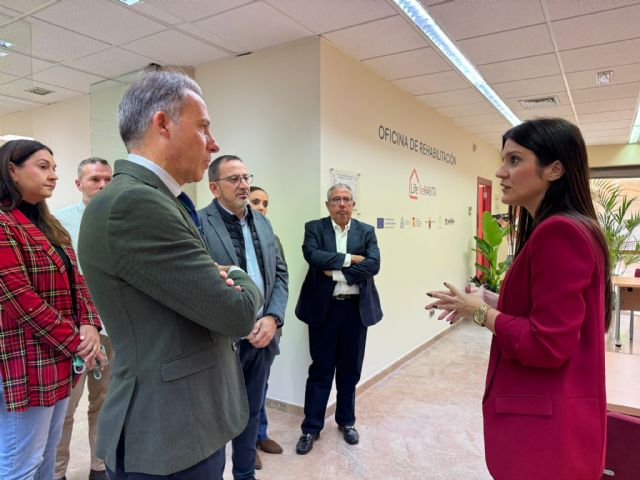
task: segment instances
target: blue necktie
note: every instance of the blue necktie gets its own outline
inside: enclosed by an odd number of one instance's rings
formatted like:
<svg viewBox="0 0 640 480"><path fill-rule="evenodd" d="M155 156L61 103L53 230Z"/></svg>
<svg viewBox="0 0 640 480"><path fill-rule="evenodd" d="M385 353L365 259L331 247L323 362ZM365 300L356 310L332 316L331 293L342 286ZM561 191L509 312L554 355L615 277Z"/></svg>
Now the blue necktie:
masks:
<svg viewBox="0 0 640 480"><path fill-rule="evenodd" d="M182 192L177 197L180 201L185 207L188 213L198 230L201 236L203 235L201 223L195 209L195 206L189 196L186 193Z"/></svg>

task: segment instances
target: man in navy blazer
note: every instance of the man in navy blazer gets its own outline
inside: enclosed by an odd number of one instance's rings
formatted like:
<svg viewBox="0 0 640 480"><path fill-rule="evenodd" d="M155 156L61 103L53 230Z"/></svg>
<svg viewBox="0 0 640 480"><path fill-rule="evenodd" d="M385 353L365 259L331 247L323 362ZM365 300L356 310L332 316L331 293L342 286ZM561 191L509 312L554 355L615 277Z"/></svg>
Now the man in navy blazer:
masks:
<svg viewBox="0 0 640 480"><path fill-rule="evenodd" d="M215 159L208 168L209 186L215 198L210 205L198 212L207 246L214 261L221 265L236 265L245 270L264 296L265 302L257 314L255 326L251 333L243 339L236 339L246 387L249 406L249 421L243 432L232 441L233 476L235 480L254 480L256 445L260 412L269 372L275 356L280 352L275 329L282 328L288 297L288 277L287 268L277 247L275 236L269 220L261 214L248 207L249 188L252 178L241 159L234 155L225 155Z"/></svg>
<svg viewBox="0 0 640 480"><path fill-rule="evenodd" d="M296 306L296 317L308 324L310 353L312 360L306 384L304 413L305 417L301 425L302 435L296 445L297 454L305 454L309 452L323 427L326 407L335 373L337 392L337 401L335 419L347 443L353 445L359 443L359 435L355 427L355 388L360 379L365 349L367 328L381 320L382 312L373 277L380 271L380 255L374 228L351 218L355 202L351 188L345 184L337 184L328 189L326 206L331 216L306 223L304 241L302 248L304 257L310 265Z"/></svg>

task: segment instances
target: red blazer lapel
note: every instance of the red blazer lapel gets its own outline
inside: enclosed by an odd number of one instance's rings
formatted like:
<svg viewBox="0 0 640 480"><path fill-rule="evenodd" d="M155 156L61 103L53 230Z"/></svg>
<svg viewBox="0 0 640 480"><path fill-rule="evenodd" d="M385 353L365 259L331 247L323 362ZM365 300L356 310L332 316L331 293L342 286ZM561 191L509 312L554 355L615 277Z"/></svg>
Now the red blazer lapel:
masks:
<svg viewBox="0 0 640 480"><path fill-rule="evenodd" d="M41 245L44 251L51 259L60 271L62 274L63 281L68 291L71 290L68 277L66 273L66 269L62 260L52 245L40 230L30 222L28 218L18 209L14 209L13 211L7 213L11 214L16 221L16 224L20 225L32 239L37 244Z"/></svg>

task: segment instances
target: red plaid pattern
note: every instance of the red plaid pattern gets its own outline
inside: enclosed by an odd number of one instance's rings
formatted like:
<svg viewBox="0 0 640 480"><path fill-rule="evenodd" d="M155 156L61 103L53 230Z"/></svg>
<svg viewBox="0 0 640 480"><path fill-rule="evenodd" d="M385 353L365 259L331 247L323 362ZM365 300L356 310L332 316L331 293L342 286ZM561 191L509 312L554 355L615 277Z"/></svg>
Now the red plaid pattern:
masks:
<svg viewBox="0 0 640 480"><path fill-rule="evenodd" d="M75 275L75 288L71 293L67 274L62 260L43 234L18 209L7 212L0 211L0 372L8 411L20 412L35 406L52 406L58 401L69 396L74 380L71 359L80 342L78 326L86 324L101 328L100 321L83 279L77 268L77 259L71 246L62 246L73 266ZM75 295L77 310L74 321L71 294Z"/></svg>

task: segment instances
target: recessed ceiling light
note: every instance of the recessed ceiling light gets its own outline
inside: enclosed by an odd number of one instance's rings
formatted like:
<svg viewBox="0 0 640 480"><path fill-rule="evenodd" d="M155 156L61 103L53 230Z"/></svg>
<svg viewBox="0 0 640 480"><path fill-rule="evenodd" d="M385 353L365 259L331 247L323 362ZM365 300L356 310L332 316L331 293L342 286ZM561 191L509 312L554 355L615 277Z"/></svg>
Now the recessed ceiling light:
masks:
<svg viewBox="0 0 640 480"><path fill-rule="evenodd" d="M608 85L612 82L613 76L613 72L614 71L610 70L609 71L605 71L597 72L596 75L596 85L599 86L603 86Z"/></svg>
<svg viewBox="0 0 640 480"><path fill-rule="evenodd" d="M33 87L33 88L25 90L25 92L31 93L42 96L47 95L54 92L55 91L51 90L41 87Z"/></svg>
<svg viewBox="0 0 640 480"><path fill-rule="evenodd" d="M13 45L14 44L6 40L0 39L0 47L7 48L11 48Z"/></svg>
<svg viewBox="0 0 640 480"><path fill-rule="evenodd" d="M458 71L463 74L476 89L514 126L519 125L521 121L486 82L475 67L461 52L427 12L423 5L417 0L393 0L398 6L430 40L451 62Z"/></svg>
<svg viewBox="0 0 640 480"><path fill-rule="evenodd" d="M118 0L122 3L128 6L131 6L136 4L140 2L140 0Z"/></svg>
<svg viewBox="0 0 640 480"><path fill-rule="evenodd" d="M9 53L7 52L0 51L0 58L5 57L9 55Z"/></svg>

